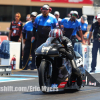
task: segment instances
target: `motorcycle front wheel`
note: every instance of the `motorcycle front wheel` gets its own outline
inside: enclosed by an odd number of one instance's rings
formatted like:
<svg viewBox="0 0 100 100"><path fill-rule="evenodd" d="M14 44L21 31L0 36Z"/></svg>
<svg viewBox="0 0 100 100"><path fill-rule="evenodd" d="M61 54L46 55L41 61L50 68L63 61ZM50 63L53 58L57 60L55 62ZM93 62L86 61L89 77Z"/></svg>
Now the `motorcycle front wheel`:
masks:
<svg viewBox="0 0 100 100"><path fill-rule="evenodd" d="M39 68L39 84L41 91L45 93L45 92L49 92L48 91L47 89L51 87L52 79L52 68L49 66L51 65L48 61L44 60L42 60ZM51 69L50 70L50 68L51 68ZM50 76L50 74L51 74L51 75Z"/></svg>

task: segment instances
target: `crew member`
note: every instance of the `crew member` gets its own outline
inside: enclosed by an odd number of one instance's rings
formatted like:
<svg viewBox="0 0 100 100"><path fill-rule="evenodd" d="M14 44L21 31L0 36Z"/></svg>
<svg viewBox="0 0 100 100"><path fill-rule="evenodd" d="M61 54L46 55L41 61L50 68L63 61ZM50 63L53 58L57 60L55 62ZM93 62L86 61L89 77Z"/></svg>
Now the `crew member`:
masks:
<svg viewBox="0 0 100 100"><path fill-rule="evenodd" d="M31 19L31 15L29 14L27 14L26 19L26 21L30 21Z"/></svg>
<svg viewBox="0 0 100 100"><path fill-rule="evenodd" d="M21 14L19 12L15 14L15 21L12 21L10 27L9 37L9 41L21 42L22 34L22 27L23 25L21 21L20 22Z"/></svg>
<svg viewBox="0 0 100 100"><path fill-rule="evenodd" d="M86 15L82 15L80 19L78 20L80 23L83 35L84 40L85 39L87 39L87 33L88 35L87 28L88 27L87 16ZM77 37L76 39L76 43L74 45L74 50L78 52L82 57L83 55L82 50L82 46L81 41L82 43L81 38L79 34L79 31L77 31L76 37ZM87 41L88 40L86 40L86 41Z"/></svg>
<svg viewBox="0 0 100 100"><path fill-rule="evenodd" d="M41 9L42 14L40 14L36 17L35 22L35 24L33 30L33 36L31 40L32 42L34 38L35 39L36 37L37 42L36 43L36 47L38 47L47 40L49 32L50 32L50 30L55 28L57 24L57 20L54 15L53 15L50 13L52 9L50 8L48 4L47 4L43 5L43 7Z"/></svg>
<svg viewBox="0 0 100 100"><path fill-rule="evenodd" d="M87 16L86 15L82 15L81 18L80 22L79 20L80 23L83 35L84 38L86 38L87 34L87 26L88 28ZM77 32L76 36L78 40L78 42L81 42L81 38L79 34L79 32Z"/></svg>
<svg viewBox="0 0 100 100"><path fill-rule="evenodd" d="M33 30L34 22L35 19L37 15L37 12L32 12L31 15L31 21L26 22L23 28L23 32L22 30L23 36L23 41L25 45L24 50L23 62L23 66L24 66L26 65L26 67L25 68L24 70L26 70L28 69L28 63L27 66L26 64L26 63L29 57L30 52L30 48L31 50L32 59L31 70L32 70L36 69L35 64L35 55L34 51L36 43L35 40L32 44L32 49L31 46L31 39Z"/></svg>
<svg viewBox="0 0 100 100"><path fill-rule="evenodd" d="M59 29L59 25L62 19L60 18L60 14L57 10L56 12L55 10L54 15L56 18L58 22L57 28L58 27Z"/></svg>
<svg viewBox="0 0 100 100"><path fill-rule="evenodd" d="M64 36L65 36L72 40L73 47L74 45L74 44L76 41L75 42L76 38L76 32L79 31L80 36L82 40L83 45L85 42L83 38L83 36L80 24L76 19L77 17L78 19L78 12L76 11L72 11L71 16L71 18L69 20L65 18L63 20L62 18L61 25L65 26L64 27Z"/></svg>
<svg viewBox="0 0 100 100"><path fill-rule="evenodd" d="M93 44L92 53L92 57L91 70L90 72L95 72L96 68L95 69L96 65L97 61L96 63L97 59L97 53L99 48L100 50L100 14L98 14L97 17L97 21L94 23L92 25L90 29L89 40L88 38L88 43L90 46L90 41L92 34L93 31L93 40L94 40Z"/></svg>

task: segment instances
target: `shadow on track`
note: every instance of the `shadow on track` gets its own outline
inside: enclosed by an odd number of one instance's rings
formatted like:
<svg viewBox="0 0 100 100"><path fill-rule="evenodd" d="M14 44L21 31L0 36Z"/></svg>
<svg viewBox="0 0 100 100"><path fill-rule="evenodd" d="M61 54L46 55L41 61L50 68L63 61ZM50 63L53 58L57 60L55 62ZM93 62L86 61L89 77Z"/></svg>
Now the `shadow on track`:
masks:
<svg viewBox="0 0 100 100"><path fill-rule="evenodd" d="M66 90L55 91L55 92L46 92L46 93L44 93L42 91L24 92L23 94L30 94L30 95L51 95L51 94L64 94L67 93L67 94L72 94L73 93L79 92L78 90L75 90L75 89L74 90L70 90L70 89L67 90L67 89ZM81 91L81 90L80 91Z"/></svg>

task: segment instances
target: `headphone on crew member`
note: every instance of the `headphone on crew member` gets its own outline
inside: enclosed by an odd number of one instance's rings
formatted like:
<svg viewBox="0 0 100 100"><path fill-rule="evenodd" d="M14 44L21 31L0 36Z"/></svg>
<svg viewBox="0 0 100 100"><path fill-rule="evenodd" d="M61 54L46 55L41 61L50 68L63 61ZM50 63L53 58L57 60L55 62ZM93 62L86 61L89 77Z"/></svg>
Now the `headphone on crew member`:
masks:
<svg viewBox="0 0 100 100"><path fill-rule="evenodd" d="M42 6L40 10L41 12L43 8L46 8L46 5L49 9L49 13L50 11L51 13L52 9L48 4L46 4Z"/></svg>

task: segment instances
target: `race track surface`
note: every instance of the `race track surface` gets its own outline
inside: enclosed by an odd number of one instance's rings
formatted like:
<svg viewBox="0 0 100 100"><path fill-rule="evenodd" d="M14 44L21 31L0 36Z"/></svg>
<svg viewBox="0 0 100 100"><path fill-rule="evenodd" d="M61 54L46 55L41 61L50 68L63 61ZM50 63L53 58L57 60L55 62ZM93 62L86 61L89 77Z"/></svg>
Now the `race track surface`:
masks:
<svg viewBox="0 0 100 100"><path fill-rule="evenodd" d="M67 90L56 92L47 93L43 93L40 91L12 91L14 92L10 91L0 91L0 100L100 100L100 87L86 86L84 87L82 87L80 91L71 90ZM27 70L29 71L12 72L14 73L10 76L4 76L0 78L0 90L2 86L3 87L12 86L13 88L16 87L33 87L37 86L37 87L39 86L38 81L37 71L33 71ZM92 76L94 76L100 83L100 75L99 73L97 74L92 74Z"/></svg>

